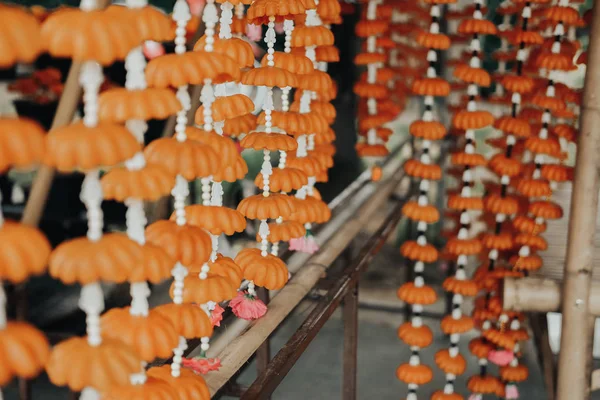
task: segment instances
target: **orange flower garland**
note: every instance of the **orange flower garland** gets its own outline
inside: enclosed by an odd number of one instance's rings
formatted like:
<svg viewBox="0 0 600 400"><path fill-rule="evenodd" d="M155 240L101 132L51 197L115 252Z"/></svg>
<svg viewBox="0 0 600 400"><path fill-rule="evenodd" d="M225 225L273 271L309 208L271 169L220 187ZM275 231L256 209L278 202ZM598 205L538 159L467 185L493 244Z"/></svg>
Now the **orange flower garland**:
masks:
<svg viewBox="0 0 600 400"><path fill-rule="evenodd" d="M458 32L464 35L472 35L469 51L472 56L468 64L458 63L453 72L454 76L468 85L468 98L466 110L459 109L454 115L453 125L456 130L465 133L465 141L464 150L460 150L452 155L451 162L462 173L460 190L449 198L449 208L460 213L458 221L460 225L457 235L449 238L445 250L451 259L456 261L455 275L447 278L442 285L452 296L452 312L442 319L441 327L443 332L451 337L449 350L441 350L436 355L436 365L445 372L447 383L443 390L436 392L440 395L454 395L454 379L466 370L466 361L458 351L458 344L461 334L468 332L474 325L473 318L462 315L461 308L464 297L476 296L478 289L476 283L467 277L465 271L469 257L481 253L483 243L477 238L468 237L471 220L471 213L482 209L483 203L472 191L475 168L484 164L486 159L475 152L475 131L493 123L493 117L489 112L478 110L476 100L479 95L479 87L490 86L490 76L481 66L480 52L481 52L480 36L484 34L495 34L495 26L483 18L481 2L475 1L472 17L462 20L458 27Z"/></svg>
<svg viewBox="0 0 600 400"><path fill-rule="evenodd" d="M110 386L127 384L131 374L139 372L142 364L140 355L121 340L103 337L99 318L104 306L103 294L99 281L123 282L131 277L135 269L144 264L144 251L141 245L125 235L115 233L103 235L103 215L101 207L103 192L99 177L100 168L129 159L140 150L140 144L125 128L111 123L101 123L98 119L98 92L104 77L100 63L110 64L117 59L123 59L131 49L141 44L142 36L137 28L126 24L122 16L94 10L96 5L94 0L81 2L80 10L67 10L53 14L46 20L42 29L42 37L49 45L49 53L54 56L68 56L83 63L79 80L83 88L84 110L83 122L53 131L47 138L48 152L44 161L64 171L86 170L80 198L88 210L88 236L64 242L53 251L49 261L49 274L67 284L78 282L82 285L79 307L86 313L86 338L72 338L57 345L53 350L46 367L50 380L57 385L66 385L73 390L82 392L81 399L96 399L101 391L108 390ZM89 150L97 143L103 143L103 149L96 148L98 157L89 157ZM120 41L121 47L109 43L97 43L98 40ZM101 54L91 50L99 47L106 48ZM85 46L76 45L75 41L86 42ZM81 130L88 131L83 136Z"/></svg>
<svg viewBox="0 0 600 400"><path fill-rule="evenodd" d="M411 347L412 354L408 363L403 364L396 370L397 378L409 385L407 399L416 400L418 387L431 381L433 373L430 367L421 364L420 351L421 345L427 345L431 343L418 343L415 337L423 330L430 332L430 328L424 326L421 315L424 306L433 304L437 297L434 290L425 284L423 274L426 263L435 262L438 258L438 251L434 246L428 243L426 233L428 224L436 222L439 217L437 210L428 204L428 194L431 180L441 179L441 174L432 174L427 171L440 166L433 164L430 154L432 142L443 138L446 132L443 126L434 120L434 96L447 96L449 92L449 84L441 78L437 77L435 66L438 58L438 51L447 49L446 41L447 37L439 32L439 26L441 7L437 2L433 2L430 7L431 23L428 31L423 33L427 38L421 36L416 40L422 45L428 47L427 58L429 65L426 76L415 80L412 85L413 94L424 96L425 110L422 119L412 123L408 132L422 140L422 153L418 159L409 160L405 165L406 173L420 181L418 200L403 209L404 214L417 223L417 241L406 241L401 247L400 252L404 258L414 262L415 281L402 284L397 293L399 298L412 306L412 317L410 322L406 322L400 338Z"/></svg>
<svg viewBox="0 0 600 400"><path fill-rule="evenodd" d="M487 252L487 265L481 266L476 275L481 287L485 289L485 295L476 301L476 307L473 315L482 331L482 343L491 347L486 356L483 352L474 353L479 359L481 374L469 378L468 387L475 397L489 393L500 394L513 399L517 390L515 385L506 385L497 378L487 374L488 361L501 366L505 366L514 361L513 342L508 340L509 318L493 306L494 295L498 288L497 281L503 277L507 269L501 258L501 251L507 251L515 245L515 241L507 227L506 220L518 212L519 206L519 198L509 193L510 184L516 180L523 171L518 152L519 140L527 139L531 134L531 128L527 121L519 117L519 108L523 98L533 90L533 79L525 75L526 45L537 44L541 38L537 32L528 30L531 24L531 5L528 1L521 11L521 28L515 32L505 30L502 34L507 41L519 47L516 52L503 48L500 54L504 52L517 59L516 74L508 73L500 78L500 82L507 92L511 92L510 114L499 118L493 126L507 137L494 146L503 151L490 159L489 167L500 179L500 186L488 185L488 192L484 200L484 208L487 213L493 215L495 226L492 232L484 236L484 242ZM509 6L501 11L507 15L516 11ZM498 330L493 326L498 323Z"/></svg>

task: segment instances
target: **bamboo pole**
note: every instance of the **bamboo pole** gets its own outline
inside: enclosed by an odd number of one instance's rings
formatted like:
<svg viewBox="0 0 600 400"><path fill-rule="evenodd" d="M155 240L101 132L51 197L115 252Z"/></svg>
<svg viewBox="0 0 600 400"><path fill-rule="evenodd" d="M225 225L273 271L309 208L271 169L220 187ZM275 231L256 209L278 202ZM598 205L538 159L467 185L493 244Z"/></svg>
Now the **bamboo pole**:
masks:
<svg viewBox="0 0 600 400"><path fill-rule="evenodd" d="M267 314L255 322L238 337L228 344L218 355L223 366L205 377L212 396L225 385L228 381L247 361L264 341L280 324L284 319L301 301L324 275L327 269L373 216L377 212L381 210L384 202L395 189L404 174L398 174L380 185L378 190L369 201L365 203L328 243L326 247L313 256L307 264L303 266L284 288L271 300ZM404 193L408 192L408 184L404 188Z"/></svg>
<svg viewBox="0 0 600 400"><path fill-rule="evenodd" d="M55 170L48 166L42 165L38 170L32 184L31 190L25 206L21 222L28 225L38 226L44 211L50 190L55 174ZM81 67L81 63L77 62L73 62L70 68L64 87L63 93L60 98L56 113L51 126L51 131L71 123L80 100L82 92L79 82L79 78ZM97 9L105 9L111 2L111 0L97 0Z"/></svg>
<svg viewBox="0 0 600 400"><path fill-rule="evenodd" d="M594 7L590 34L589 57L583 96L580 133L578 141L576 162L571 205L563 288L561 345L558 362L557 400L585 400L590 382L586 382L586 365L588 358L587 354L590 332L586 329L589 319L589 300L593 262L594 237L596 228L598 197L600 185L600 103L600 7Z"/></svg>
<svg viewBox="0 0 600 400"><path fill-rule="evenodd" d="M26 204L22 218L23 223L29 225L37 226L39 223L44 210L48 196L55 174L55 170L48 166L42 165L38 170L32 184L31 190ZM51 130L59 128L70 123L73 118L81 97L81 88L78 81L81 68L81 64L77 62L73 62L68 74L63 94L60 99L52 125Z"/></svg>
<svg viewBox="0 0 600 400"><path fill-rule="evenodd" d="M561 297L561 288L559 282L548 279L532 277L525 278L505 278L503 285L503 307L508 310L528 312L556 312L560 310L562 304ZM593 282L591 288L588 301L590 314L596 316L600 316L600 282Z"/></svg>

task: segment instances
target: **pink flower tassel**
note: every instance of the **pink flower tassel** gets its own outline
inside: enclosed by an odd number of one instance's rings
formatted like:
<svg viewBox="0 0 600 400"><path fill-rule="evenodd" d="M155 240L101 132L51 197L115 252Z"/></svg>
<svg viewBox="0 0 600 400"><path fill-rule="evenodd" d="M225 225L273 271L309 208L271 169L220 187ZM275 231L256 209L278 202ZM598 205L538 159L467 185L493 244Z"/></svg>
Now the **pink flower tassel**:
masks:
<svg viewBox="0 0 600 400"><path fill-rule="evenodd" d="M260 41L262 37L262 25L259 25L247 24L246 29L246 34L249 39L256 42L256 41Z"/></svg>
<svg viewBox="0 0 600 400"><path fill-rule="evenodd" d="M290 245L289 249L291 250L303 252L309 254L313 254L319 250L319 246L314 238L312 234L308 234L300 238L295 238L290 240Z"/></svg>
<svg viewBox="0 0 600 400"><path fill-rule="evenodd" d="M468 400L482 400L483 398L481 394L471 394L468 398Z"/></svg>
<svg viewBox="0 0 600 400"><path fill-rule="evenodd" d="M253 320L261 317L267 312L267 306L260 300L244 291L239 291L236 297L230 301L229 305L236 316L246 320Z"/></svg>
<svg viewBox="0 0 600 400"><path fill-rule="evenodd" d="M210 312L210 319L213 326L220 327L220 323L223 319L222 315L224 311L224 310L220 305L216 304L214 309Z"/></svg>
<svg viewBox="0 0 600 400"><path fill-rule="evenodd" d="M193 358L189 359L184 357L182 360L182 367L190 369L197 374L205 375L211 371L217 371L221 366L220 359L216 358Z"/></svg>
<svg viewBox="0 0 600 400"><path fill-rule="evenodd" d="M498 366L507 366L514 358L514 352L507 350L491 350L488 355L488 360L494 364Z"/></svg>
<svg viewBox="0 0 600 400"><path fill-rule="evenodd" d="M519 392L517 386L513 384L507 384L505 390L505 398L508 400L517 400L519 397Z"/></svg>

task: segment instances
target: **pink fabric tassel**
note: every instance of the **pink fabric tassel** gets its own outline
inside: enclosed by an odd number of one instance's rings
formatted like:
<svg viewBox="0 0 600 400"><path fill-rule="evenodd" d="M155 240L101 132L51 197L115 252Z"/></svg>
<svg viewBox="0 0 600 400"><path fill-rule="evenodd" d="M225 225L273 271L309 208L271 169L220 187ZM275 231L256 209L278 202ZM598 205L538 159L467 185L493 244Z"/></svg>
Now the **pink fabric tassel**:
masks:
<svg viewBox="0 0 600 400"><path fill-rule="evenodd" d="M290 245L289 249L291 250L303 252L309 254L313 254L320 249L312 235L307 235L300 238L295 238L290 240Z"/></svg>
<svg viewBox="0 0 600 400"><path fill-rule="evenodd" d="M247 320L253 320L261 317L267 312L267 306L260 300L244 291L238 291L237 296L228 303L234 314L240 318Z"/></svg>
<svg viewBox="0 0 600 400"><path fill-rule="evenodd" d="M513 384L507 384L505 390L505 398L508 400L515 400L519 398L519 392L517 386Z"/></svg>
<svg viewBox="0 0 600 400"><path fill-rule="evenodd" d="M211 371L215 371L220 369L221 365L220 359L216 358L193 358L189 359L184 357L182 360L182 367L190 369L197 374L201 374L204 375Z"/></svg>
<svg viewBox="0 0 600 400"><path fill-rule="evenodd" d="M223 318L222 315L224 311L222 307L217 304L216 304L214 309L210 312L210 317L212 325L215 326L219 327L221 322Z"/></svg>
<svg viewBox="0 0 600 400"><path fill-rule="evenodd" d="M491 350L488 355L488 360L494 364L500 366L507 366L514 358L514 352L507 350Z"/></svg>
<svg viewBox="0 0 600 400"><path fill-rule="evenodd" d="M247 24L246 29L246 34L249 39L253 41L260 41L262 37L262 25L259 25Z"/></svg>

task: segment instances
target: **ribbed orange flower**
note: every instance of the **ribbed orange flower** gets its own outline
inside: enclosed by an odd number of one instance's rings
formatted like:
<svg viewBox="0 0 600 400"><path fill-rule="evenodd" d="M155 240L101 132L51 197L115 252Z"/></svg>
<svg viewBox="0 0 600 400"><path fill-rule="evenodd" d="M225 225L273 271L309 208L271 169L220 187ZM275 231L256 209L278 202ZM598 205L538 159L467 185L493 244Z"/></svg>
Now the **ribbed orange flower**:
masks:
<svg viewBox="0 0 600 400"><path fill-rule="evenodd" d="M439 351L435 355L435 362L438 367L447 374L459 375L463 374L466 368L466 361L460 353L453 357L450 354L448 349L444 349Z"/></svg>
<svg viewBox="0 0 600 400"><path fill-rule="evenodd" d="M431 287L426 285L418 287L412 282L405 282L397 291L397 295L399 299L409 304L414 304L429 305L434 304L437 299L437 296L434 289Z"/></svg>
<svg viewBox="0 0 600 400"><path fill-rule="evenodd" d="M418 327L414 326L411 322L404 322L398 329L398 337L405 343L409 346L416 346L422 348L429 346L433 341L433 334L430 328L424 325Z"/></svg>
<svg viewBox="0 0 600 400"><path fill-rule="evenodd" d="M399 366L396 372L396 375L398 379L406 383L411 383L419 385L425 384L431 381L433 377L433 372L428 366L420 364L418 365L402 364L404 365Z"/></svg>
<svg viewBox="0 0 600 400"><path fill-rule="evenodd" d="M438 251L434 246L430 244L420 245L415 241L407 241L402 244L400 251L402 256L413 261L421 261L427 263L435 262L438 257Z"/></svg>

